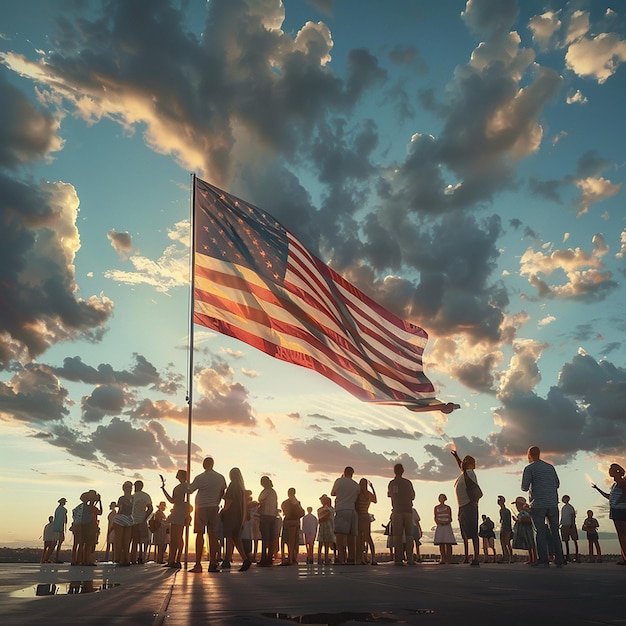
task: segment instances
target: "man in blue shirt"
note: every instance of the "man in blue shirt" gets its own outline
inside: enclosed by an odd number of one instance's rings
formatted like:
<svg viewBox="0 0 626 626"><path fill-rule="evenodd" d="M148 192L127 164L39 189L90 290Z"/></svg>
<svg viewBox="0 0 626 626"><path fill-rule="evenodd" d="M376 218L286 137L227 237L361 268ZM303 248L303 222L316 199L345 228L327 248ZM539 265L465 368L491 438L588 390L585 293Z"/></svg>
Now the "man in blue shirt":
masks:
<svg viewBox="0 0 626 626"><path fill-rule="evenodd" d="M521 490L529 492L530 512L537 534L537 544L538 560L535 565L542 567L549 567L549 561L546 520L553 540L556 566L561 568L563 564L563 554L559 534L558 488L560 484L559 479L553 466L540 459L540 449L536 446L531 446L527 453L529 464L524 469L522 477Z"/></svg>

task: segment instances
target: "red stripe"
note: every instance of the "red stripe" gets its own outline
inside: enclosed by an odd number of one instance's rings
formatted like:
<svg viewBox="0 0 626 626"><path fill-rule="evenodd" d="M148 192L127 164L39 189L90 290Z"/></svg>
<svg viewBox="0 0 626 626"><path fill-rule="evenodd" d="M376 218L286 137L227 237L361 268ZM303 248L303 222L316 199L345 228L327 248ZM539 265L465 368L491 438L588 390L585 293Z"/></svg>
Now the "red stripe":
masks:
<svg viewBox="0 0 626 626"><path fill-rule="evenodd" d="M263 326L286 336L290 336L304 341L311 346L312 350L323 354L340 367L368 381L371 385L389 393L398 394L403 398L408 397L402 392L391 388L355 362L336 352L332 348L321 341L312 334L284 321L273 318L264 311L251 307L223 299L208 292L196 289L194 295L197 301L205 302L214 308L226 311L240 316L250 322L252 327L256 325ZM432 391L432 385L417 382L415 375L413 375L413 380L398 380L397 373L383 365L372 364L372 369L378 373L398 382L412 391L422 393ZM328 336L322 328L322 336ZM348 343L348 348L352 348Z"/></svg>
<svg viewBox="0 0 626 626"><path fill-rule="evenodd" d="M246 281L244 278L209 270L203 267L197 267L196 275L229 288L250 293L261 300L269 303L284 310L307 327L316 328L320 335L326 336L333 340L339 347L368 362L372 362L372 357L362 352L342 335L320 323L320 321L308 315L300 308L271 290ZM197 289L198 299L208 303L217 308L223 309L270 328L276 328L268 314L257 309L222 299L222 298L209 292ZM380 363L372 363L372 368L389 378L398 381L411 388L415 385L416 372L397 363L368 344L368 349L379 359ZM294 330L291 335L304 338L303 331L290 325ZM310 298L306 298L311 305L315 307L315 302L311 302ZM294 287L293 291L297 291L300 296L300 290ZM309 336L316 337L310 331ZM399 372L405 377L398 377ZM303 298L308 294L302 293ZM316 338L315 343L320 343Z"/></svg>

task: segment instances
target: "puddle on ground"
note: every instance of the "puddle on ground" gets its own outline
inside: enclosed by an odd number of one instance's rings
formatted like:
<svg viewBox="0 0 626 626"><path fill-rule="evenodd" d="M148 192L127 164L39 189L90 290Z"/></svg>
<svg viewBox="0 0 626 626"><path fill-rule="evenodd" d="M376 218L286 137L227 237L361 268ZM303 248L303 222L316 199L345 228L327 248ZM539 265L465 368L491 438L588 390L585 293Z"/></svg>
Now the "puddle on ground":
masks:
<svg viewBox="0 0 626 626"><path fill-rule="evenodd" d="M364 623L406 623L401 615L405 616L419 614L432 614L436 612L432 609L416 609L396 612L349 612L327 613L320 613L297 615L282 613L262 613L263 617L292 622L298 624L313 624L329 626L340 626L347 623L356 621Z"/></svg>
<svg viewBox="0 0 626 626"><path fill-rule="evenodd" d="M51 596L56 595L71 595L92 593L119 586L121 584L106 580L94 580L74 581L58 583L40 583L15 591L10 594L13 597L25 598Z"/></svg>

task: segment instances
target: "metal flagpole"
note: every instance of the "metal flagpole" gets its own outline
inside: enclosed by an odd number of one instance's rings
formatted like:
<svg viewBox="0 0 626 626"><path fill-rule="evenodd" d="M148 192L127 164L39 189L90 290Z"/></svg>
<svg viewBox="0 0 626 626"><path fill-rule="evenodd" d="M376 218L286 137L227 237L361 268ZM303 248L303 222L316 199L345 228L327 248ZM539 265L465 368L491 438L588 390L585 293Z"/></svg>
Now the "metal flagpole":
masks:
<svg viewBox="0 0 626 626"><path fill-rule="evenodd" d="M190 214L190 239L191 243L190 266L190 305L189 327L188 388L186 400L188 405L187 451L187 481L191 483L191 461L192 427L193 394L194 374L194 318L195 300L194 296L195 284L195 248L196 244L195 225L195 198L196 188L195 181L196 177L194 172L192 175L192 188ZM185 525L185 551L184 558L185 568L187 568L188 562L189 524ZM187 492L186 502L189 511L190 496Z"/></svg>

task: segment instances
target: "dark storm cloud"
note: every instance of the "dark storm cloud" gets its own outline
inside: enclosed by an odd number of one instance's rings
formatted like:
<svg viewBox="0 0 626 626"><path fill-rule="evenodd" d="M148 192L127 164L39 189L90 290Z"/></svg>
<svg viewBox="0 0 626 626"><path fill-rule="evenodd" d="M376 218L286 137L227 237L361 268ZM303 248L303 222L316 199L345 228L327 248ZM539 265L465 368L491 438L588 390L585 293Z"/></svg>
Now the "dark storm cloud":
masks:
<svg viewBox="0 0 626 626"><path fill-rule="evenodd" d="M68 390L61 386L60 382L51 369L46 366L32 363L20 368L7 383L0 381L0 416L13 420L34 424L64 419L69 413L67 406L69 398Z"/></svg>
<svg viewBox="0 0 626 626"><path fill-rule="evenodd" d="M112 303L105 297L77 298L78 287L75 281L74 257L80 245L76 223L78 199L72 186L64 183L26 183L5 172L0 172L0 316L0 366L14 358L37 357L54 343L81 337L94 340L100 339L112 310ZM35 110L20 92L7 84L4 69L0 69L0 98L4 104L0 123L0 165L10 169L42 156L61 146L55 134L56 126L48 115Z"/></svg>
<svg viewBox="0 0 626 626"><path fill-rule="evenodd" d="M0 115L0 167L9 168L14 168L45 156L51 152L60 148L61 143L56 134L58 127L58 122L48 113L35 108L21 92L7 81L7 71L0 64L0 102L2 102L2 115Z"/></svg>
<svg viewBox="0 0 626 626"><path fill-rule="evenodd" d="M118 386L114 385L100 385L94 389L90 395L83 397L81 404L82 420L85 422L100 422L106 416L112 416L119 415L128 404L130 396L125 390Z"/></svg>

